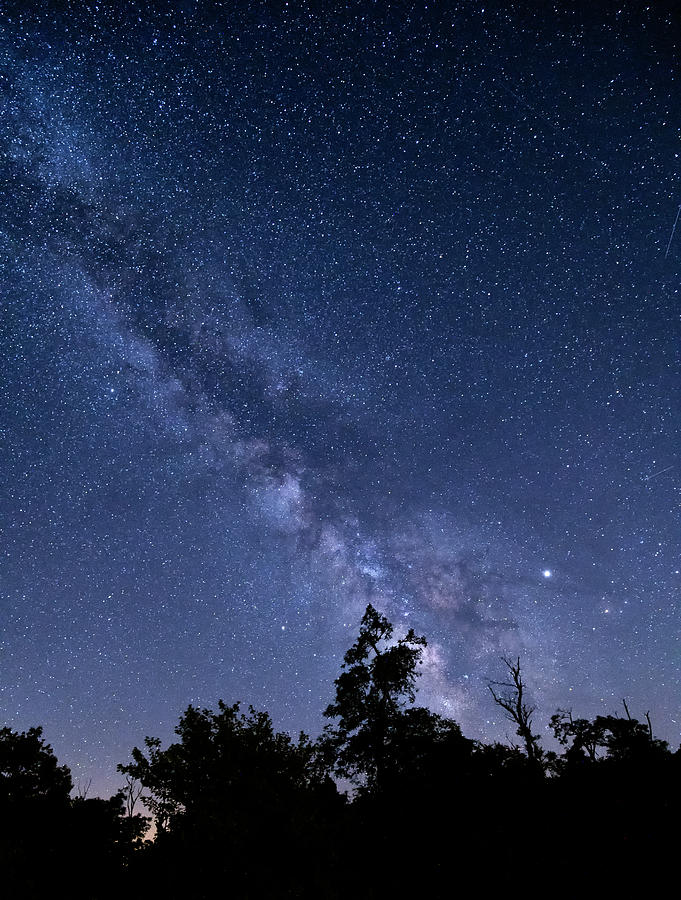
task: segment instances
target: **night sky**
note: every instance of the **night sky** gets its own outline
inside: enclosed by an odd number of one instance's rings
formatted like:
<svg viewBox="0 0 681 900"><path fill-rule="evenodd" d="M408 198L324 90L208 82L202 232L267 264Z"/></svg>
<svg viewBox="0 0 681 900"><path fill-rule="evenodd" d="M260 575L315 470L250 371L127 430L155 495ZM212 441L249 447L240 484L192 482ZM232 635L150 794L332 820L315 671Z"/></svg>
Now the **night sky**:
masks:
<svg viewBox="0 0 681 900"><path fill-rule="evenodd" d="M121 781L114 768L147 733L169 739L184 707L240 700L270 711L278 728L316 732L367 602L429 639L419 701L458 720L468 736L490 739L512 734L485 687L502 673L501 654L521 654L541 728L559 705L583 715L650 711L656 732L678 746L681 730L680 371L681 177L680 20L662 3L353 4L159 3L152 5L75 3L4 6L0 19L0 337L0 723L21 729L40 723L61 761L97 792L113 791Z"/></svg>

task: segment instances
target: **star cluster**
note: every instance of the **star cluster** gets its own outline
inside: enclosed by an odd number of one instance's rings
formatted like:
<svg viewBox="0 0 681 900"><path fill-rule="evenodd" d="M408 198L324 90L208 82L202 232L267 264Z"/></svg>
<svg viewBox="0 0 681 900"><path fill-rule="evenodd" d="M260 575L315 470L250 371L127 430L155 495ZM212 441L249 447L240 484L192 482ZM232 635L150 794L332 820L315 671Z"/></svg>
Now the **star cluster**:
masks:
<svg viewBox="0 0 681 900"><path fill-rule="evenodd" d="M521 655L542 717L567 704L583 715L615 710L625 695L633 709L650 709L660 734L679 740L680 232L679 21L659 4L566 8L529 4L363 4L293 5L200 3L46 4L37 12L8 4L0 36L1 202L0 210L2 523L0 689L5 719L15 728L41 723L60 757L102 790L116 787L115 767L147 733L168 736L186 704L241 700L270 709L279 727L315 730L366 603L429 638L420 700L457 718L470 736L503 737L506 730L485 689L503 654Z"/></svg>

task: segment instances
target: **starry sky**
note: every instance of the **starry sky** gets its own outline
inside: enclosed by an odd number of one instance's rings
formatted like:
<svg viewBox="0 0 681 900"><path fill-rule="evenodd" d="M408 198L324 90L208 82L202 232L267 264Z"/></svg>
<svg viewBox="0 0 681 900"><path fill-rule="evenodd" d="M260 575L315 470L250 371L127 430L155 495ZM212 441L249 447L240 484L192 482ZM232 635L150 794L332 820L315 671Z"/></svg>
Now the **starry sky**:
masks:
<svg viewBox="0 0 681 900"><path fill-rule="evenodd" d="M116 790L115 767L147 733L167 739L186 705L242 701L270 711L278 728L316 732L364 608L370 601L398 626L428 636L419 701L457 719L472 738L503 738L509 731L486 690L487 679L502 677L501 654L521 655L541 728L558 705L582 714L650 710L657 733L678 746L680 734L680 357L681 190L680 17L664 4L396 3L110 3L4 4L0 17L0 272L0 701L4 723L20 729L40 723L61 760L98 792Z"/></svg>

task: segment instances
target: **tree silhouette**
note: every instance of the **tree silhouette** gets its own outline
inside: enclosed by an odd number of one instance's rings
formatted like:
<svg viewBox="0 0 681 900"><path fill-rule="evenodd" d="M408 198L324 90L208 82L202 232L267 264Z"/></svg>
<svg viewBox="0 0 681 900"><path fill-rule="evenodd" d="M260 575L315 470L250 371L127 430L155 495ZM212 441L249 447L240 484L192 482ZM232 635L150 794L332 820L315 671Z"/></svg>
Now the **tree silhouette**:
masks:
<svg viewBox="0 0 681 900"><path fill-rule="evenodd" d="M508 719L516 725L516 732L521 739L528 759L533 764L540 763L543 757L543 752L539 744L540 736L532 733L532 723L535 707L528 704L525 699L525 687L522 676L520 658L513 662L509 657L501 657L510 675L511 681L499 682L489 682L488 687L496 704L504 710ZM503 693L498 693L494 688L504 688Z"/></svg>
<svg viewBox="0 0 681 900"><path fill-rule="evenodd" d="M484 872L495 892L507 889L509 871L523 878L530 851L536 876L548 881L577 861L584 878L611 874L610 861L625 857L641 870L662 870L675 855L679 836L677 810L681 787L681 754L654 737L649 715L639 722L624 703L626 716L600 715L590 720L559 709L550 722L560 750L544 752L533 729L534 707L528 702L520 661L504 657L509 679L488 684L493 698L513 723L521 740L508 746L469 740L454 721L413 703L425 639L411 631L397 639L388 619L369 604L335 685L335 698L324 713L330 722L318 741L277 732L268 713L220 702L216 711L188 706L175 730L178 739L166 747L150 736L119 769L126 777L124 788L111 798L89 797L87 788L70 797L73 780L36 727L22 733L0 728L0 866L4 896L35 898L53 893L84 900L156 894L175 897L312 898L373 900L387 896L451 896L452 860L474 873ZM134 811L141 799L157 820L155 840L142 840L148 820ZM328 773L352 779L358 788L350 800L339 794ZM392 864L396 848L405 853L407 865Z"/></svg>
<svg viewBox="0 0 681 900"><path fill-rule="evenodd" d="M134 816L137 804L142 798L144 788L135 778L128 774L126 774L124 786L120 789L119 794L122 797L126 816L130 818Z"/></svg>
<svg viewBox="0 0 681 900"><path fill-rule="evenodd" d="M566 766L573 767L583 762L595 763L603 760L612 763L647 763L668 754L668 743L653 737L651 724L648 716L645 724L631 717L625 703L626 718L614 716L596 716L593 721L581 718L574 719L571 711L560 710L551 717L550 725L557 740L566 748L563 760Z"/></svg>
<svg viewBox="0 0 681 900"><path fill-rule="evenodd" d="M362 784L368 791L381 789L386 776L390 747L399 726L401 712L406 704L414 701L417 669L426 641L424 637L417 637L412 629L402 638L391 644L394 629L391 623L372 606L368 605L361 621L358 638L344 656L343 671L335 682L336 698L324 711L325 717L338 719L337 725L326 727L323 740L327 754L333 757L335 772Z"/></svg>
<svg viewBox="0 0 681 900"><path fill-rule="evenodd" d="M25 732L16 732L7 727L0 729L0 868L3 874L3 895L30 898L56 893L78 898L113 897L120 888L120 879L142 837L147 823L142 816L123 816L123 794L109 798L87 798L87 789L83 789L71 800L72 780L69 768L59 763L50 745L43 740L41 727L34 727ZM74 871L73 860L77 850L78 864Z"/></svg>
<svg viewBox="0 0 681 900"><path fill-rule="evenodd" d="M132 861L134 853L143 847L143 837L150 821L145 817L137 814L127 815L123 790L107 799L99 797L86 798L78 797L73 799L68 819L66 833L70 845L78 848L80 859L78 876L80 881L86 885L86 892L92 894L96 890L102 891L103 880L113 888Z"/></svg>
<svg viewBox="0 0 681 900"><path fill-rule="evenodd" d="M240 703L229 706L219 700L218 712L189 706L181 718L175 734L181 739L164 750L158 738L145 738L147 755L137 747L132 750L133 763L118 766L119 771L138 782L146 792L142 798L156 818L157 829L166 831L184 821L199 819L210 809L217 807L234 808L235 804L252 804L260 799L286 791L305 790L322 780L321 772L314 766L315 748L304 733L296 743L287 733L275 733L269 714L249 708L248 714L240 713Z"/></svg>
<svg viewBox="0 0 681 900"><path fill-rule="evenodd" d="M70 771L67 766L60 766L51 746L42 739L42 728L34 727L25 732L14 732L8 726L0 730L0 807L25 805L35 803L66 804L73 786Z"/></svg>
<svg viewBox="0 0 681 900"><path fill-rule="evenodd" d="M156 890L158 871L163 870L163 889L174 895L181 885L187 896L210 896L209 884L216 878L227 878L237 896L271 896L276 884L296 885L305 869L316 870L310 859L324 859L324 848L318 845L325 807L340 797L318 762L316 746L302 733L296 741L287 734L276 732L269 714L250 708L243 714L238 703L229 706L220 700L217 711L188 706L175 730L179 740L164 749L157 738L145 738L145 750L133 748L132 763L118 766L120 772L136 780L144 789L143 800L155 816L157 836L149 862L153 870L148 882ZM268 866L261 864L266 853Z"/></svg>
<svg viewBox="0 0 681 900"><path fill-rule="evenodd" d="M563 756L555 759L552 766L556 772L564 771L567 767L574 768L588 763L593 764L599 758L599 754L604 746L604 730L601 722L593 722L583 718L574 718L571 710L559 710L551 717L550 726L556 739L565 749Z"/></svg>

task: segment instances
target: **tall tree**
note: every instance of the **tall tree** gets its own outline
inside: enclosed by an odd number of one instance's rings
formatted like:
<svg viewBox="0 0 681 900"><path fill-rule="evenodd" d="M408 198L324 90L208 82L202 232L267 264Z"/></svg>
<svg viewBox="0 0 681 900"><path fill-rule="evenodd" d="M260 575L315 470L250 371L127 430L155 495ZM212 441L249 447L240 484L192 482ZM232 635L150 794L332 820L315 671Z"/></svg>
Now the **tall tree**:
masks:
<svg viewBox="0 0 681 900"><path fill-rule="evenodd" d="M322 741L333 758L336 773L364 785L369 790L382 788L387 769L390 744L399 726L400 716L406 704L414 701L417 670L426 642L425 637L418 637L411 628L406 636L393 642L393 625L372 606L368 605L361 621L358 638L344 656L343 671L335 682L336 692L335 700L325 709L324 716L338 720L335 725L326 727Z"/></svg>
<svg viewBox="0 0 681 900"><path fill-rule="evenodd" d="M491 682L488 686L495 703L504 710L508 719L516 725L516 733L521 738L528 760L533 764L540 764L544 755L539 743L540 737L532 732L532 724L535 707L526 702L525 687L522 675L520 657L515 662L507 657L501 657L507 669L511 680L502 682Z"/></svg>

